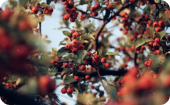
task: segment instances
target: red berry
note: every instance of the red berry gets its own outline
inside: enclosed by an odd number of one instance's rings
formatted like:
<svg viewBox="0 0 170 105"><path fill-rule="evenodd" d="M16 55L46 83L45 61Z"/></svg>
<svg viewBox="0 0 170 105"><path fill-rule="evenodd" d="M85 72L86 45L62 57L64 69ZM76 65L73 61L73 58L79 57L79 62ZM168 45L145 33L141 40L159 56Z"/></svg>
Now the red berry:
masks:
<svg viewBox="0 0 170 105"><path fill-rule="evenodd" d="M51 14L53 12L53 8L51 7L50 6L48 10Z"/></svg>
<svg viewBox="0 0 170 105"><path fill-rule="evenodd" d="M66 49L71 49L72 48L72 44L70 43L68 43L65 45Z"/></svg>
<svg viewBox="0 0 170 105"><path fill-rule="evenodd" d="M80 68L83 72L86 68L85 65L81 65Z"/></svg>
<svg viewBox="0 0 170 105"><path fill-rule="evenodd" d="M102 63L106 63L107 60L104 56L101 60Z"/></svg>
<svg viewBox="0 0 170 105"><path fill-rule="evenodd" d="M31 26L29 22L30 21L24 20L20 22L19 25L19 30L21 31L25 31L31 28Z"/></svg>
<svg viewBox="0 0 170 105"><path fill-rule="evenodd" d="M157 32L159 32L163 30L163 28L161 27L156 27L155 30Z"/></svg>
<svg viewBox="0 0 170 105"><path fill-rule="evenodd" d="M33 8L32 6L32 12L35 14L39 13L38 12L38 7L34 6Z"/></svg>
<svg viewBox="0 0 170 105"><path fill-rule="evenodd" d="M64 63L63 67L64 65L64 68L69 68L69 64L68 63Z"/></svg>
<svg viewBox="0 0 170 105"><path fill-rule="evenodd" d="M158 23L158 24L159 27L163 27L164 25L164 23L161 19Z"/></svg>
<svg viewBox="0 0 170 105"><path fill-rule="evenodd" d="M87 75L85 77L86 80L90 79L90 77L91 76Z"/></svg>
<svg viewBox="0 0 170 105"><path fill-rule="evenodd" d="M102 34L101 32L100 37L102 37L103 39L104 35L103 32Z"/></svg>
<svg viewBox="0 0 170 105"><path fill-rule="evenodd" d="M72 94L73 92L74 91L70 88L68 89L67 90L67 94Z"/></svg>
<svg viewBox="0 0 170 105"><path fill-rule="evenodd" d="M154 27L158 27L158 22L156 20L153 24Z"/></svg>
<svg viewBox="0 0 170 105"><path fill-rule="evenodd" d="M109 4L107 7L108 10L113 10L113 6Z"/></svg>
<svg viewBox="0 0 170 105"><path fill-rule="evenodd" d="M16 88L17 90L18 86L17 84L16 84L14 84L14 88Z"/></svg>
<svg viewBox="0 0 170 105"><path fill-rule="evenodd" d="M71 13L75 13L76 11L75 7L74 9L73 7L71 10Z"/></svg>
<svg viewBox="0 0 170 105"><path fill-rule="evenodd" d="M70 16L69 14L65 14L63 18L65 19L63 20L67 20L71 17Z"/></svg>
<svg viewBox="0 0 170 105"><path fill-rule="evenodd" d="M76 39L75 38L72 42L73 47L74 46L78 46L79 44L78 40Z"/></svg>
<svg viewBox="0 0 170 105"><path fill-rule="evenodd" d="M160 38L155 38L155 42L159 43L160 42Z"/></svg>
<svg viewBox="0 0 170 105"><path fill-rule="evenodd" d="M153 64L151 62L147 62L147 66L149 67Z"/></svg>
<svg viewBox="0 0 170 105"><path fill-rule="evenodd" d="M90 59L92 55L92 54L93 53L89 52L88 51L87 56L89 56Z"/></svg>
<svg viewBox="0 0 170 105"><path fill-rule="evenodd" d="M5 86L10 87L11 87L10 83L8 81L5 85Z"/></svg>
<svg viewBox="0 0 170 105"><path fill-rule="evenodd" d="M84 48L84 47L81 43L79 46L79 50L83 50Z"/></svg>
<svg viewBox="0 0 170 105"><path fill-rule="evenodd" d="M72 53L77 54L78 50L76 47L73 47L72 49Z"/></svg>
<svg viewBox="0 0 170 105"><path fill-rule="evenodd" d="M146 61L145 60L144 65L147 66L148 62Z"/></svg>
<svg viewBox="0 0 170 105"><path fill-rule="evenodd" d="M75 76L74 78L78 83L80 80L79 76Z"/></svg>
<svg viewBox="0 0 170 105"><path fill-rule="evenodd" d="M94 85L91 85L91 88L94 89L95 88Z"/></svg>
<svg viewBox="0 0 170 105"><path fill-rule="evenodd" d="M73 67L74 63L72 61L70 64L69 62L69 67Z"/></svg>
<svg viewBox="0 0 170 105"><path fill-rule="evenodd" d="M98 55L95 55L94 58L96 60L99 58Z"/></svg>
<svg viewBox="0 0 170 105"><path fill-rule="evenodd" d="M93 60L92 63L93 65L97 65L97 60Z"/></svg>
<svg viewBox="0 0 170 105"><path fill-rule="evenodd" d="M130 41L133 41L134 40L134 36L131 36L130 39Z"/></svg>
<svg viewBox="0 0 170 105"><path fill-rule="evenodd" d="M91 6L90 11L94 12L96 10L94 9L96 8L92 7Z"/></svg>
<svg viewBox="0 0 170 105"><path fill-rule="evenodd" d="M62 88L61 91L62 94L64 94L68 91L67 90L66 88Z"/></svg>
<svg viewBox="0 0 170 105"><path fill-rule="evenodd" d="M108 63L104 63L104 67L109 68L110 68L110 64Z"/></svg>

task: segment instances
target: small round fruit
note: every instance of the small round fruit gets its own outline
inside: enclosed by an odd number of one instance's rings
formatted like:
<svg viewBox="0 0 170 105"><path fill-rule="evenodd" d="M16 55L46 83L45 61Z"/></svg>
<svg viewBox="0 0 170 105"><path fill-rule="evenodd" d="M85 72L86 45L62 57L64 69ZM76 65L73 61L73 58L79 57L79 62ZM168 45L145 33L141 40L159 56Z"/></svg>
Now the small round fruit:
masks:
<svg viewBox="0 0 170 105"><path fill-rule="evenodd" d="M61 91L62 94L64 94L68 91L67 90L66 88L62 88Z"/></svg>
<svg viewBox="0 0 170 105"><path fill-rule="evenodd" d="M68 89L67 90L67 94L72 94L73 92L74 91L70 88Z"/></svg>
<svg viewBox="0 0 170 105"><path fill-rule="evenodd" d="M72 42L73 47L74 46L78 46L79 44L78 40L76 39L75 38Z"/></svg>
<svg viewBox="0 0 170 105"><path fill-rule="evenodd" d="M104 67L109 68L110 68L110 64L108 63L104 63Z"/></svg>
<svg viewBox="0 0 170 105"><path fill-rule="evenodd" d="M84 71L86 69L85 65L81 65L80 67L81 71Z"/></svg>
<svg viewBox="0 0 170 105"><path fill-rule="evenodd" d="M34 6L33 8L32 6L32 12L35 14L39 13L38 12L38 7Z"/></svg>
<svg viewBox="0 0 170 105"><path fill-rule="evenodd" d="M106 63L107 60L104 56L101 60L102 63Z"/></svg>
<svg viewBox="0 0 170 105"><path fill-rule="evenodd" d="M65 45L66 49L71 49L72 48L72 44L70 43L68 43Z"/></svg>
<svg viewBox="0 0 170 105"><path fill-rule="evenodd" d="M48 38L48 36L46 35L44 35L44 38Z"/></svg>
<svg viewBox="0 0 170 105"><path fill-rule="evenodd" d="M69 64L67 63L66 62L63 66L65 67L63 68L69 68Z"/></svg>
<svg viewBox="0 0 170 105"><path fill-rule="evenodd" d="M53 12L53 8L51 7L50 6L48 10L51 14Z"/></svg>
<svg viewBox="0 0 170 105"><path fill-rule="evenodd" d="M97 60L93 60L92 63L93 65L97 65Z"/></svg>
<svg viewBox="0 0 170 105"><path fill-rule="evenodd" d="M91 76L87 75L85 77L86 80L90 79L90 77Z"/></svg>
<svg viewBox="0 0 170 105"><path fill-rule="evenodd" d="M79 76L75 76L74 78L78 83L80 80Z"/></svg>
<svg viewBox="0 0 170 105"><path fill-rule="evenodd" d="M96 60L99 58L98 55L95 55L94 58Z"/></svg>
<svg viewBox="0 0 170 105"><path fill-rule="evenodd" d="M95 88L94 85L91 85L91 88L94 89Z"/></svg>
<svg viewBox="0 0 170 105"><path fill-rule="evenodd" d="M107 7L108 10L112 10L113 8L113 6L109 4Z"/></svg>
<svg viewBox="0 0 170 105"><path fill-rule="evenodd" d="M72 49L72 53L77 54L78 50L76 47L73 47Z"/></svg>

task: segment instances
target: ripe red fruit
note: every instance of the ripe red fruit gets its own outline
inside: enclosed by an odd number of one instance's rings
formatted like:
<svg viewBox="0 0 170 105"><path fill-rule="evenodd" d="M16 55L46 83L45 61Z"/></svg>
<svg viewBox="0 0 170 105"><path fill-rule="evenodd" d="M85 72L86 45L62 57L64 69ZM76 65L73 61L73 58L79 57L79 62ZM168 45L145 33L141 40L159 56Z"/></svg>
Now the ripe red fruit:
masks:
<svg viewBox="0 0 170 105"><path fill-rule="evenodd" d="M92 63L93 65L97 65L97 60L93 60Z"/></svg>
<svg viewBox="0 0 170 105"><path fill-rule="evenodd" d="M26 45L18 45L14 47L11 52L14 57L19 59L27 57L30 52L31 52L30 48Z"/></svg>
<svg viewBox="0 0 170 105"><path fill-rule="evenodd" d="M71 17L70 20L70 22L74 22L75 20L76 19Z"/></svg>
<svg viewBox="0 0 170 105"><path fill-rule="evenodd" d="M53 12L53 8L51 7L50 6L48 10L51 14Z"/></svg>
<svg viewBox="0 0 170 105"><path fill-rule="evenodd" d="M110 64L108 63L104 63L104 67L109 68L110 68Z"/></svg>
<svg viewBox="0 0 170 105"><path fill-rule="evenodd" d="M155 38L155 42L159 43L160 42L160 38Z"/></svg>
<svg viewBox="0 0 170 105"><path fill-rule="evenodd" d="M99 5L94 5L94 9L96 10L99 9L100 5L98 4Z"/></svg>
<svg viewBox="0 0 170 105"><path fill-rule="evenodd" d="M14 88L16 88L17 90L18 86L17 84L16 84L14 84Z"/></svg>
<svg viewBox="0 0 170 105"><path fill-rule="evenodd" d="M123 63L123 67L127 67L127 64L125 63Z"/></svg>
<svg viewBox="0 0 170 105"><path fill-rule="evenodd" d="M39 13L38 12L38 7L34 6L33 8L32 6L32 12L35 14Z"/></svg>
<svg viewBox="0 0 170 105"><path fill-rule="evenodd" d="M86 80L90 79L90 77L91 76L87 75L85 77Z"/></svg>
<svg viewBox="0 0 170 105"><path fill-rule="evenodd" d="M151 62L152 64L152 59L150 58L149 57L148 62Z"/></svg>
<svg viewBox="0 0 170 105"><path fill-rule="evenodd" d="M21 31L25 31L31 28L31 26L28 20L24 20L20 22L19 25L19 30Z"/></svg>
<svg viewBox="0 0 170 105"><path fill-rule="evenodd" d="M7 50L11 48L12 46L11 40L8 36L2 35L0 33L0 48L3 50Z"/></svg>
<svg viewBox="0 0 170 105"><path fill-rule="evenodd" d="M80 68L83 72L86 68L85 65L81 65Z"/></svg>
<svg viewBox="0 0 170 105"><path fill-rule="evenodd" d="M43 97L45 96L50 92L54 92L56 88L56 83L52 78L51 80L50 76L46 75L44 75L40 77L38 82L39 86L39 88L40 92Z"/></svg>
<svg viewBox="0 0 170 105"><path fill-rule="evenodd" d="M73 67L73 64L75 64L71 62L70 64L69 62L69 67Z"/></svg>
<svg viewBox="0 0 170 105"><path fill-rule="evenodd" d="M108 10L112 10L113 8L113 6L109 4L107 7Z"/></svg>
<svg viewBox="0 0 170 105"><path fill-rule="evenodd" d="M75 7L74 9L73 7L71 10L71 13L75 13L76 11Z"/></svg>
<svg viewBox="0 0 170 105"><path fill-rule="evenodd" d="M70 14L71 12L70 8L66 8L65 11L66 13Z"/></svg>
<svg viewBox="0 0 170 105"><path fill-rule="evenodd" d="M160 54L160 50L155 50L154 53L157 54L155 55Z"/></svg>
<svg viewBox="0 0 170 105"><path fill-rule="evenodd" d="M130 41L133 41L134 40L134 36L131 36L130 39Z"/></svg>
<svg viewBox="0 0 170 105"><path fill-rule="evenodd" d="M96 60L99 58L98 55L95 55L94 58Z"/></svg>
<svg viewBox="0 0 170 105"><path fill-rule="evenodd" d="M102 63L106 63L107 60L104 56L101 60Z"/></svg>
<svg viewBox="0 0 170 105"><path fill-rule="evenodd" d="M156 27L155 30L157 32L159 32L163 30L163 28L161 27Z"/></svg>
<svg viewBox="0 0 170 105"><path fill-rule="evenodd" d="M158 24L159 27L163 27L164 25L164 23L161 19L158 23Z"/></svg>
<svg viewBox="0 0 170 105"><path fill-rule="evenodd" d="M165 89L166 88L170 87L170 74L166 75L165 75L162 80L162 85Z"/></svg>
<svg viewBox="0 0 170 105"><path fill-rule="evenodd" d="M72 48L72 44L70 43L68 43L65 45L66 49L71 49Z"/></svg>
<svg viewBox="0 0 170 105"><path fill-rule="evenodd" d="M73 92L74 91L70 88L68 89L67 90L67 94L72 94Z"/></svg>
<svg viewBox="0 0 170 105"><path fill-rule="evenodd" d="M94 89L95 88L94 85L91 85L91 88Z"/></svg>
<svg viewBox="0 0 170 105"><path fill-rule="evenodd" d="M68 91L67 90L66 88L62 88L61 91L62 94L64 94Z"/></svg>
<svg viewBox="0 0 170 105"><path fill-rule="evenodd" d="M55 59L52 59L50 60L51 64L55 64Z"/></svg>
<svg viewBox="0 0 170 105"><path fill-rule="evenodd" d="M64 63L63 67L64 65L64 68L69 68L69 64L68 63Z"/></svg>
<svg viewBox="0 0 170 105"><path fill-rule="evenodd" d="M74 78L78 83L80 80L79 76L75 76Z"/></svg>
<svg viewBox="0 0 170 105"><path fill-rule="evenodd" d="M5 10L1 12L0 20L1 19L3 21L8 21L11 17L12 13L10 9L6 8Z"/></svg>
<svg viewBox="0 0 170 105"><path fill-rule="evenodd" d="M92 54L93 53L89 52L88 51L87 56L89 56L90 59L92 55Z"/></svg>
<svg viewBox="0 0 170 105"><path fill-rule="evenodd" d="M158 22L156 20L153 24L154 27L158 27Z"/></svg>
<svg viewBox="0 0 170 105"><path fill-rule="evenodd" d="M70 16L69 14L65 14L63 18L65 19L63 20L67 20L71 17Z"/></svg>
<svg viewBox="0 0 170 105"><path fill-rule="evenodd" d="M10 83L8 81L5 85L5 86L10 87L11 87Z"/></svg>
<svg viewBox="0 0 170 105"><path fill-rule="evenodd" d="M94 12L96 10L94 9L96 8L92 7L91 6L90 11Z"/></svg>
<svg viewBox="0 0 170 105"><path fill-rule="evenodd" d="M95 16L93 17L98 16L98 12L92 12L92 16Z"/></svg>
<svg viewBox="0 0 170 105"><path fill-rule="evenodd" d="M80 49L78 50L83 50L84 48L84 47L81 43L78 48Z"/></svg>
<svg viewBox="0 0 170 105"><path fill-rule="evenodd" d="M145 60L144 65L147 66L148 62L146 61Z"/></svg>
<svg viewBox="0 0 170 105"><path fill-rule="evenodd" d="M153 64L151 62L147 62L147 66L149 67Z"/></svg>
<svg viewBox="0 0 170 105"><path fill-rule="evenodd" d="M77 54L78 50L76 47L73 47L72 49L72 53Z"/></svg>
<svg viewBox="0 0 170 105"><path fill-rule="evenodd" d="M104 35L103 32L102 34L101 32L100 37L102 37L103 39Z"/></svg>
<svg viewBox="0 0 170 105"><path fill-rule="evenodd" d="M74 46L78 46L79 44L78 40L76 39L75 38L72 42L73 47Z"/></svg>

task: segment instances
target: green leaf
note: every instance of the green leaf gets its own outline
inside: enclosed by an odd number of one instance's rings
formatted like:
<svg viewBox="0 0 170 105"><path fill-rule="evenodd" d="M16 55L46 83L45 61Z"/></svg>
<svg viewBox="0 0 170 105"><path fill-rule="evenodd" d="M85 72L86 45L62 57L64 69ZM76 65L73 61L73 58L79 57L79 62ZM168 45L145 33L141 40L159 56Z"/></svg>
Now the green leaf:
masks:
<svg viewBox="0 0 170 105"><path fill-rule="evenodd" d="M36 0L34 0L33 3L34 6L37 5L38 1Z"/></svg>
<svg viewBox="0 0 170 105"><path fill-rule="evenodd" d="M63 28L71 29L68 27L60 27L57 29L61 30L59 29L65 29Z"/></svg>
<svg viewBox="0 0 170 105"><path fill-rule="evenodd" d="M77 57L78 55L78 57L81 61L82 62L84 58L87 54L87 51L85 50L83 51L78 51Z"/></svg>
<svg viewBox="0 0 170 105"><path fill-rule="evenodd" d="M78 28L82 27L81 26L81 23L77 18L75 21L77 29Z"/></svg>
<svg viewBox="0 0 170 105"><path fill-rule="evenodd" d="M88 3L92 1L90 0L80 0L79 6L80 5L88 4Z"/></svg>
<svg viewBox="0 0 170 105"><path fill-rule="evenodd" d="M66 71L66 73L70 71L69 70L68 68L64 68L62 72L61 73L62 76Z"/></svg>
<svg viewBox="0 0 170 105"><path fill-rule="evenodd" d="M108 85L109 85L109 84L106 78L105 77L101 77L101 81L102 80L106 81Z"/></svg>
<svg viewBox="0 0 170 105"><path fill-rule="evenodd" d="M62 31L64 35L66 35L70 36L71 33L68 31Z"/></svg>
<svg viewBox="0 0 170 105"><path fill-rule="evenodd" d="M107 51L106 55L119 55L120 56L118 53L108 52Z"/></svg>
<svg viewBox="0 0 170 105"><path fill-rule="evenodd" d="M148 33L150 37L153 37L154 33L155 33L154 28L150 27L147 29L147 33Z"/></svg>
<svg viewBox="0 0 170 105"><path fill-rule="evenodd" d="M140 46L141 46L147 42L151 41L151 39L140 38L142 39L138 39L135 43L135 48L139 47Z"/></svg>
<svg viewBox="0 0 170 105"><path fill-rule="evenodd" d="M72 82L73 82L77 81L71 76L66 76L64 80L64 84L68 84Z"/></svg>
<svg viewBox="0 0 170 105"><path fill-rule="evenodd" d="M103 49L99 49L99 53L98 56L101 57L102 55L102 53Z"/></svg>
<svg viewBox="0 0 170 105"><path fill-rule="evenodd" d="M79 6L79 4L76 4L75 6L74 4L74 8L78 6Z"/></svg>
<svg viewBox="0 0 170 105"><path fill-rule="evenodd" d="M23 6L27 4L28 2L28 0L19 0L20 7L21 6Z"/></svg>
<svg viewBox="0 0 170 105"><path fill-rule="evenodd" d="M57 48L53 47L52 50L52 51L56 51L57 52L58 51Z"/></svg>
<svg viewBox="0 0 170 105"><path fill-rule="evenodd" d="M55 9L55 5L53 4L52 4L49 6Z"/></svg>
<svg viewBox="0 0 170 105"><path fill-rule="evenodd" d="M68 51L65 47L62 47L62 48L58 50L57 55L59 57L60 57L66 54Z"/></svg>
<svg viewBox="0 0 170 105"><path fill-rule="evenodd" d="M57 71L58 73L58 68L54 67L56 68L51 69L48 73L48 75L52 76L56 75Z"/></svg>
<svg viewBox="0 0 170 105"><path fill-rule="evenodd" d="M90 43L86 45L84 49L88 51L90 48L91 50L92 44L93 43Z"/></svg>
<svg viewBox="0 0 170 105"><path fill-rule="evenodd" d="M144 14L150 14L151 8L151 7L152 6L148 5L144 8L143 13Z"/></svg>
<svg viewBox="0 0 170 105"><path fill-rule="evenodd" d="M74 76L77 75L77 69L74 64L73 69L73 74Z"/></svg>
<svg viewBox="0 0 170 105"><path fill-rule="evenodd" d="M161 40L166 34L166 32L164 31L160 31L162 32L158 32L158 33L160 37Z"/></svg>
<svg viewBox="0 0 170 105"><path fill-rule="evenodd" d="M43 40L45 43L50 44L52 42L49 40Z"/></svg>
<svg viewBox="0 0 170 105"><path fill-rule="evenodd" d="M49 5L50 4L52 0L46 0L46 3Z"/></svg>
<svg viewBox="0 0 170 105"><path fill-rule="evenodd" d="M117 99L117 91L115 87L113 86L107 85L107 87L106 87L108 91L110 94L111 98L115 99L116 101Z"/></svg>

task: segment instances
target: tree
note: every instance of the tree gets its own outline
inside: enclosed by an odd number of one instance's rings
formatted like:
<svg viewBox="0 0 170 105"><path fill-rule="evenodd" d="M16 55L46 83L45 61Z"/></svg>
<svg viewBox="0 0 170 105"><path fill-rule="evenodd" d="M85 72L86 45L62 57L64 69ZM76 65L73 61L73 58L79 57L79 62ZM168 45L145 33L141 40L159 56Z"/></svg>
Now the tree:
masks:
<svg viewBox="0 0 170 105"><path fill-rule="evenodd" d="M170 93L170 72L169 65L170 61L169 52L170 48L169 43L170 37L167 32L170 25L170 9L166 2L153 0L124 0L106 1L98 0L94 1L90 0L79 0L81 1L65 0L60 1L54 0L48 0L44 3L40 2L42 0L20 0L18 4L15 0L9 0L9 3L4 10L0 10L0 62L0 83L0 95L2 100L6 103L12 105L35 105L48 104L53 105L64 104L58 98L54 91L60 86L65 86L61 89L61 93L72 97L73 93L77 93L77 105L83 105L87 104L94 105L149 105L159 105L166 102L168 100ZM44 48L44 43L50 44L51 41L47 39L47 34L42 37L41 28L41 24L44 20L44 15L52 16L54 5L50 5L51 2L58 3L63 3L60 5L64 5L63 14L63 19L61 25L66 25L58 28L67 37L58 44L64 46L59 49L53 47L51 52L47 52ZM114 27L119 27L123 34L124 35L117 38L118 46L114 46L109 41L112 35ZM84 11L78 8L81 4L87 6L86 10ZM96 21L103 23L98 27L94 26ZM70 23L75 23L75 27L71 29L69 26ZM55 84L58 79L64 80L59 84ZM109 23L113 24L112 27L106 27ZM111 80L107 79L107 75L112 76ZM91 18L95 21L91 22L87 22ZM114 52L107 51L114 48ZM104 91L99 88L104 87ZM123 62L119 61L122 57ZM82 24L85 20L86 24Z"/></svg>

